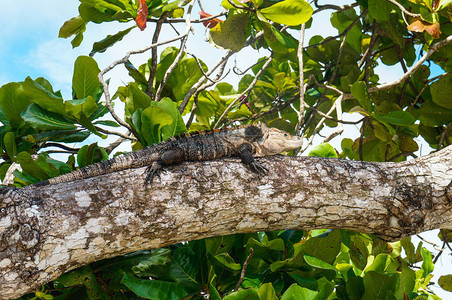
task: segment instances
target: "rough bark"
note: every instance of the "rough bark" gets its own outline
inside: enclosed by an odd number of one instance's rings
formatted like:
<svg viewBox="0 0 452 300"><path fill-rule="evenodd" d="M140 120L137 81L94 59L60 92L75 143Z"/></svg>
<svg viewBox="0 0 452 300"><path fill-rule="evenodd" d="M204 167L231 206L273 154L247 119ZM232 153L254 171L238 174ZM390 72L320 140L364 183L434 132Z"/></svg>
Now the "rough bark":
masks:
<svg viewBox="0 0 452 300"><path fill-rule="evenodd" d="M144 168L124 171L89 179L37 188L1 191L0 200L0 288L4 299L19 297L70 270L95 261L143 249L155 248L184 241L235 233L289 229L341 228L376 234L387 240L397 240L409 235L436 228L452 228L452 145L439 152L411 161L399 163L375 163L307 157L294 158L280 156L262 159L261 162L271 170L270 175L260 178L245 168L238 160L232 159L183 164L169 168L150 186L144 187Z"/></svg>

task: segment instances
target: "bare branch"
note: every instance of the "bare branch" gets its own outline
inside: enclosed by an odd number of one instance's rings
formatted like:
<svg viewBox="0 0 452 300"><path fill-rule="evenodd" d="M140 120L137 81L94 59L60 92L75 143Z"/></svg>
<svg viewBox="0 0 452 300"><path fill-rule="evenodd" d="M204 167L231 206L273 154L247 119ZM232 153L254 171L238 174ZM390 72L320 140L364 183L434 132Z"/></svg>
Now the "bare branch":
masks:
<svg viewBox="0 0 452 300"><path fill-rule="evenodd" d="M348 27L341 33L335 36L326 38L322 42L304 47L304 49L312 48L313 47L317 47L324 44L341 37L347 34L351 29L360 19L363 15L367 13L368 9L366 8Z"/></svg>
<svg viewBox="0 0 452 300"><path fill-rule="evenodd" d="M318 0L314 0L314 3L317 8L313 13L314 14L324 10L330 9L338 11L341 11L349 9L355 7L359 5L359 3L354 3L350 5L339 6L337 5L328 4L324 5L320 5L318 4Z"/></svg>
<svg viewBox="0 0 452 300"><path fill-rule="evenodd" d="M212 20L219 17L227 15L227 11L226 10L216 15L210 16L205 18L193 20L190 20L190 23L201 23L203 22ZM166 19L164 23L172 24L173 23L186 23L186 19ZM157 22L160 20L158 19L153 19L149 18L148 20L147 18L147 22Z"/></svg>
<svg viewBox="0 0 452 300"><path fill-rule="evenodd" d="M419 69L424 62L434 53L440 48L452 42L452 36L449 36L443 40L432 45L429 51L416 63L404 74L399 78L396 80L392 82L373 87L369 89L369 93L371 93L383 90L389 89L400 84L402 82L410 77L415 71Z"/></svg>
<svg viewBox="0 0 452 300"><path fill-rule="evenodd" d="M153 98L153 83L156 72L157 66L157 58L158 56L157 51L157 47L155 47L151 49L151 63L149 79L148 78L146 94L152 98ZM164 22L167 18L168 12L164 12L161 16L157 22L152 41L152 45L158 42L158 38L160 34L162 26Z"/></svg>
<svg viewBox="0 0 452 300"><path fill-rule="evenodd" d="M244 278L246 271L248 265L250 261L254 254L254 251L252 247L249 248L250 253L244 263L242 269L241 273L240 278L235 287L234 291L237 291L239 288Z"/></svg>
<svg viewBox="0 0 452 300"><path fill-rule="evenodd" d="M159 101L164 87L169 77L181 59L184 52L185 45L187 41L188 37L189 34L192 29L191 23L190 22L191 12L194 4L196 0L192 0L189 5L186 18L186 29L182 39L179 51L174 61L170 66L164 75L164 76L156 92L155 99L155 101Z"/></svg>
<svg viewBox="0 0 452 300"><path fill-rule="evenodd" d="M102 128L97 126L94 126L96 130L102 133L116 135L125 139L133 141L136 141L136 139L130 136L119 132L111 131Z"/></svg>
<svg viewBox="0 0 452 300"><path fill-rule="evenodd" d="M218 128L221 124L221 122L226 115L239 100L242 101L248 97L243 97L248 94L249 91L254 87L258 80L260 76L265 70L271 62L273 58L273 52L268 59L267 59L262 67L256 75L252 82L251 83L247 88L247 89L242 92L237 98L230 103L230 104L222 114L215 125L214 128Z"/></svg>
<svg viewBox="0 0 452 300"><path fill-rule="evenodd" d="M304 122L304 117L305 103L304 99L305 95L304 82L304 73L303 50L304 38L306 25L304 22L301 26L300 33L300 38L297 51L297 56L299 64L299 82L300 80L299 86L300 104L298 118L298 122L295 128L295 133L298 133Z"/></svg>
<svg viewBox="0 0 452 300"><path fill-rule="evenodd" d="M401 4L394 0L386 0L388 1L395 5L399 7L399 8L402 12L404 14L408 15L412 17L421 17L421 15L419 14L417 14L407 11Z"/></svg>

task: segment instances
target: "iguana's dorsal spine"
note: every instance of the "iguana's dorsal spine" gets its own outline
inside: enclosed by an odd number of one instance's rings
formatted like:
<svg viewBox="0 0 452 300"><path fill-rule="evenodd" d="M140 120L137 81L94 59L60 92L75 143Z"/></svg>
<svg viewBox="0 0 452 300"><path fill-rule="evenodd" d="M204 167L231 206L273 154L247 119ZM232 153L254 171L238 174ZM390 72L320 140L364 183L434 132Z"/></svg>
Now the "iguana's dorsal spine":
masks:
<svg viewBox="0 0 452 300"><path fill-rule="evenodd" d="M253 156L259 157L268 155L272 155L301 147L302 142L301 138L293 136L283 131L267 127L264 123L251 125L229 129L207 131L183 135L159 144L154 145L138 151L118 156L109 160L90 165L66 174L37 183L31 186L41 186L84 179L128 169L148 166L148 175L145 180L149 182L162 166L178 163L182 161L196 161L209 160L227 157L238 156L255 171L265 173L266 169L253 160Z"/></svg>

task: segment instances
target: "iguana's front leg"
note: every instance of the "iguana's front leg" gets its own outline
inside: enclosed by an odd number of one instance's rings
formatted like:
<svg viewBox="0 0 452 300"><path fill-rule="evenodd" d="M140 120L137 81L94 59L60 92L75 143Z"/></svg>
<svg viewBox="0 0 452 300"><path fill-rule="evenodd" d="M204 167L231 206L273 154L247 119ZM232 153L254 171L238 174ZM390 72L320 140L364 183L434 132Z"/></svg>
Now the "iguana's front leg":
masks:
<svg viewBox="0 0 452 300"><path fill-rule="evenodd" d="M152 182L154 177L159 174L159 173L164 166L172 165L179 163L183 161L185 157L183 149L178 148L170 149L162 153L160 158L152 163L151 165L147 167L146 172L145 185Z"/></svg>
<svg viewBox="0 0 452 300"><path fill-rule="evenodd" d="M268 169L266 168L258 162L256 161L252 155L252 145L248 143L243 143L238 147L238 151L242 161L244 164L248 165L251 170L261 175L265 175L268 173Z"/></svg>

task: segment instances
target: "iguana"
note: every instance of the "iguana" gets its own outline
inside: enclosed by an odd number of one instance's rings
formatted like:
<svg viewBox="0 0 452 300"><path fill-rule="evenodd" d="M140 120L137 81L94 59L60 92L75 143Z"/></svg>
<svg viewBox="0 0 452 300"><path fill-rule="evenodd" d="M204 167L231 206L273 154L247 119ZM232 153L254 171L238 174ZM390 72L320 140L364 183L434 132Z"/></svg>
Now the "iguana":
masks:
<svg viewBox="0 0 452 300"><path fill-rule="evenodd" d="M123 155L82 168L69 173L34 184L32 186L41 186L84 179L132 168L138 168L147 166L145 184L152 182L155 175L165 166L176 164L185 161L202 161L228 157L239 157L253 171L260 174L265 174L269 171L253 158L274 155L286 151L296 149L302 146L302 139L281 130L273 128L269 128L263 123L228 129L206 131L184 135L146 148L141 150Z"/></svg>

